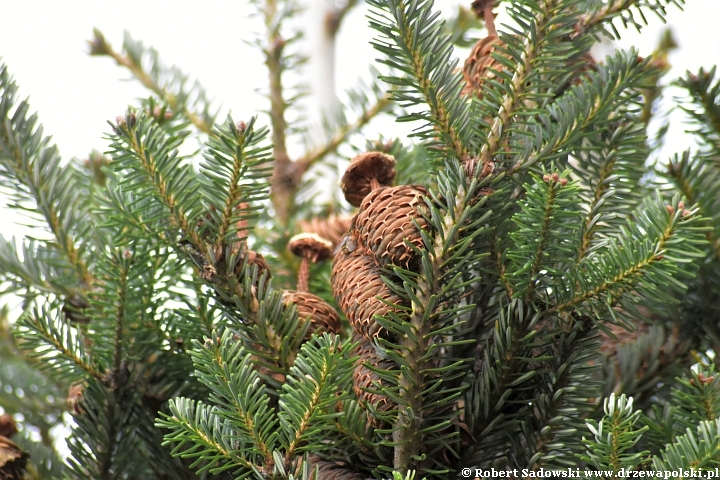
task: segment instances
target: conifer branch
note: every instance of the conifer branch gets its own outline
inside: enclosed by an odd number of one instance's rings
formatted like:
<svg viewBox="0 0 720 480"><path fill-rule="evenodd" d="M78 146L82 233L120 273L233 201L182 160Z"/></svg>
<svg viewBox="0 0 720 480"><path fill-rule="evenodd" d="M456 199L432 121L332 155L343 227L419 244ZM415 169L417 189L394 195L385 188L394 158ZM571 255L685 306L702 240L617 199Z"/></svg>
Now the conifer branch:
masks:
<svg viewBox="0 0 720 480"><path fill-rule="evenodd" d="M712 193L720 190L720 185L717 181L717 169L713 163L700 161L700 159L690 159L690 152L686 150L680 158L676 157L668 163L665 175L672 181L676 188L683 196L690 205L697 204L701 215L709 219L709 223L712 228L707 230L706 236L715 257L720 261L720 240L719 236L720 231L717 217L715 203L718 197Z"/></svg>
<svg viewBox="0 0 720 480"><path fill-rule="evenodd" d="M600 67L598 72L589 73L583 81L546 108L547 112L543 112L538 118L538 124L532 127L535 131L530 137L533 151L528 151L512 168L510 173L520 171L541 160L549 160L558 156L562 151L581 139L591 129L615 119L617 110L633 102L633 90L641 86L648 74L643 63L638 63L637 53L632 50L628 52L619 52L613 57L608 57L606 66ZM537 134L541 129L550 132L535 142Z"/></svg>
<svg viewBox="0 0 720 480"><path fill-rule="evenodd" d="M437 14L432 12L432 0L418 0L406 3L395 0L373 0L369 3L378 11L370 17L370 27L380 32L380 37L372 42L373 46L389 58L381 61L409 76L394 75L382 78L395 86L391 91L392 98L402 106L427 105L428 112L408 114L397 121L410 121L419 120L425 123L415 135L428 140L431 148L449 153L458 159L468 158L470 152L467 140L468 112L461 98L461 76L452 72L456 61L451 59L452 47L449 36L443 34L443 22L437 20Z"/></svg>
<svg viewBox="0 0 720 480"><path fill-rule="evenodd" d="M45 360L39 367L49 369L60 378L82 376L81 371L99 380L103 380L104 376L94 365L91 358L85 351L85 339L83 333L71 326L69 321L61 315L43 308L42 310L36 309L32 315L25 315L17 322L24 341L22 348L34 352L29 356L33 357L42 356Z"/></svg>
<svg viewBox="0 0 720 480"><path fill-rule="evenodd" d="M666 13L663 3L669 5L673 4L682 9L685 0L608 0L607 3L603 2L598 4L588 12L581 15L575 27L575 31L570 37L575 39L592 32L595 28L602 28L607 34L607 30L603 28L603 24L612 22L616 17L620 16L625 25L630 24L634 26L639 30L641 26L634 18L632 14L621 15L634 7L637 9L644 24L648 24L642 9L650 9L664 20ZM615 33L614 38L619 38L619 34L613 25Z"/></svg>
<svg viewBox="0 0 720 480"><path fill-rule="evenodd" d="M178 139L168 139L153 122L151 118L142 113L137 117L131 113L113 127L117 139L113 144L113 156L117 163L116 168L129 168L134 171L142 171L143 180L152 185L152 189L169 211L170 222L179 228L194 246L200 251L204 250L194 222L188 217L195 212L186 211L184 207L197 208L197 198L192 195L198 187L188 169L177 157L177 151L169 152ZM178 175L180 169L186 170L186 175L182 176Z"/></svg>
<svg viewBox="0 0 720 480"><path fill-rule="evenodd" d="M699 234L705 229L694 227L690 225L696 220L688 216L689 211L677 211L676 207L671 206L667 208L668 212L663 212L664 206L657 201L653 202L647 201L640 207L642 213L637 214L636 220L629 223L628 228L620 238L609 240L606 250L591 257L587 257L570 272L570 281L579 286L579 292L558 292L560 299L569 293L571 297L561 301L546 312L550 314L574 310L589 301L599 301L605 298L613 299L602 308L614 309L619 299L631 304L632 290L645 285L660 284L675 290L682 291L687 287L678 279L678 275L693 269L692 259L704 255L694 246L703 243ZM678 265L672 266L667 264L666 255L681 264L686 264L688 270L683 271ZM668 283L669 275L665 274L667 268L672 268L676 273L676 277ZM681 250L675 246L681 237L686 245ZM651 295L654 289L640 288L646 295ZM667 300L663 295L657 298Z"/></svg>
<svg viewBox="0 0 720 480"><path fill-rule="evenodd" d="M379 114L386 111L391 104L389 95L378 98L374 104L364 109L355 121L351 124L345 125L337 129L330 139L323 145L308 152L300 159L296 163L302 165L302 169L306 170L311 166L328 155L336 152L338 147L347 141L349 137L360 130Z"/></svg>
<svg viewBox="0 0 720 480"><path fill-rule="evenodd" d="M680 469L700 471L711 471L720 466L720 428L720 418L713 421L703 421L695 429L687 428L685 435L677 437L673 443L666 446L659 456L654 456L652 460L652 467L656 470L680 471Z"/></svg>
<svg viewBox="0 0 720 480"><path fill-rule="evenodd" d="M195 86L197 99L203 109L202 115L191 110L188 105L189 93L183 90L185 81L181 82L179 91L174 92L170 90L171 85L163 85L159 73L165 68L160 65L157 51L153 49L145 49L140 42L135 42L127 33L124 46L125 54L118 52L108 43L100 30L93 29L93 40L89 41L91 55L106 55L114 59L117 65L127 68L144 86L157 95L167 104L172 112L182 111L195 127L202 132L211 135L212 119L214 115L209 113L209 106L205 98L205 92L196 82ZM147 72L142 66L143 55L151 61L151 73ZM177 69L173 67L170 78L179 77L187 79Z"/></svg>
<svg viewBox="0 0 720 480"><path fill-rule="evenodd" d="M27 116L29 105L25 100L16 104L17 87L4 64L0 64L0 121L3 125L0 129L0 162L7 178L1 182L9 188L13 196L23 201L28 196L37 206L35 210L43 217L55 240L54 245L65 255L70 266L75 270L79 282L89 286L92 282L93 277L72 234L79 219L86 219L86 210L79 199L79 189L70 185L79 181L70 166L61 167L57 147L50 144L50 137L44 137L42 126L36 126L37 115ZM61 209L60 205L77 206L80 211L72 211L69 206Z"/></svg>

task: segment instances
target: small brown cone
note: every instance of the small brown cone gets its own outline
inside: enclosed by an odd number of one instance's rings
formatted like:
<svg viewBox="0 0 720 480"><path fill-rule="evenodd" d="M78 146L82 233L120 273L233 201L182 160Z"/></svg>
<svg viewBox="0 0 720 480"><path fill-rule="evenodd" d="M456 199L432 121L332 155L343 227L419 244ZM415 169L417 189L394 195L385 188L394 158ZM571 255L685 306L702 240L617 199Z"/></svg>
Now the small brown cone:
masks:
<svg viewBox="0 0 720 480"><path fill-rule="evenodd" d="M29 455L21 450L19 446L4 436L0 436L0 480L23 480L26 467L29 457Z"/></svg>
<svg viewBox="0 0 720 480"><path fill-rule="evenodd" d="M480 40L474 45L469 56L465 61L462 71L466 84L462 91L462 95L475 95L479 98L482 98L482 86L485 81L492 79L497 75L494 71L500 71L504 67L495 59L491 55L502 42L496 35L490 35Z"/></svg>
<svg viewBox="0 0 720 480"><path fill-rule="evenodd" d="M311 470L309 480L367 480L367 476L354 471L350 470L348 466L339 464L335 462L324 460L316 456L310 456ZM315 469L316 465L318 469L318 474L316 478L315 474Z"/></svg>
<svg viewBox="0 0 720 480"><path fill-rule="evenodd" d="M380 267L385 268L391 264L407 268L411 266L412 261L416 256L414 250L405 244L406 240L418 249L423 248L423 240L416 224L422 229L427 229L428 225L423 215L428 210L422 197L428 193L422 186L403 185L397 187L377 189L366 197L361 206L356 221L359 243L370 251L375 261Z"/></svg>
<svg viewBox="0 0 720 480"><path fill-rule="evenodd" d="M382 423L371 414L369 410L374 410L378 412L386 412L395 408L397 406L386 396L376 392L380 386L386 386L377 373L371 370L370 366L375 369L380 370L391 370L397 368L396 364L392 360L383 358L377 354L375 347L369 340L362 339L359 344L356 353L359 357L353 375L353 387L359 401L368 411L368 421L376 428L380 427Z"/></svg>
<svg viewBox="0 0 720 480"><path fill-rule="evenodd" d="M340 307L347 317L356 332L367 338L372 338L377 336L386 337L388 332L376 322L373 315L385 315L390 312L397 311L402 302L401 298L392 292L382 279L380 270L371 257L358 248L351 250L342 245L337 251L333 264L331 281L334 296Z"/></svg>
<svg viewBox="0 0 720 480"><path fill-rule="evenodd" d="M326 218L313 218L309 220L301 220L298 225L303 232L313 233L331 242L334 250L342 237L348 230L352 220L352 216L344 216L332 215Z"/></svg>
<svg viewBox="0 0 720 480"><path fill-rule="evenodd" d="M319 297L311 293L285 290L282 295L282 302L286 305L295 304L299 319L309 319L311 325L308 330L305 340L309 340L313 333L320 334L324 332L333 333L339 333L341 326L340 320L336 311L326 302Z"/></svg>
<svg viewBox="0 0 720 480"><path fill-rule="evenodd" d="M18 432L16 423L11 415L7 414L0 415L0 435L8 438Z"/></svg>
<svg viewBox="0 0 720 480"><path fill-rule="evenodd" d="M394 179L396 174L394 167L396 162L392 156L379 152L374 151L361 154L355 157L351 162L344 174L340 182L340 186L344 194L346 200L353 206L358 207L366 196L372 191L380 187L392 185Z"/></svg>

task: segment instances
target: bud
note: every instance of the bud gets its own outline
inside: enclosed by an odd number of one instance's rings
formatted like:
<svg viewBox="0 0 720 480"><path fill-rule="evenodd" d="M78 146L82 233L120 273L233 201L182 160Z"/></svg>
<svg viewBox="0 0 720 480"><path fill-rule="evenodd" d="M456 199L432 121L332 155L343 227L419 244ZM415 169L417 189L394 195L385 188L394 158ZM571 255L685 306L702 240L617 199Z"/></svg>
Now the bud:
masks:
<svg viewBox="0 0 720 480"><path fill-rule="evenodd" d="M247 128L247 124L243 121L240 121L236 126L237 130L239 133L243 133L245 132Z"/></svg>
<svg viewBox="0 0 720 480"><path fill-rule="evenodd" d="M102 33L97 29L93 29L93 39L88 42L90 49L90 55L105 55L109 54L111 49L109 45L106 41Z"/></svg>
<svg viewBox="0 0 720 480"><path fill-rule="evenodd" d="M684 210L685 208L684 202L683 201L679 201L678 204L678 210Z"/></svg>
<svg viewBox="0 0 720 480"><path fill-rule="evenodd" d="M551 176L551 177L554 182L558 182L559 180L559 175L557 173L553 173Z"/></svg>
<svg viewBox="0 0 720 480"><path fill-rule="evenodd" d="M566 178L561 178L559 181L560 185L563 186L567 185L568 181Z"/></svg>
<svg viewBox="0 0 720 480"><path fill-rule="evenodd" d="M544 175L543 176L543 181L547 183L550 181L550 176L546 174Z"/></svg>
<svg viewBox="0 0 720 480"><path fill-rule="evenodd" d="M700 373L698 375L698 380L704 385L706 385L710 383L714 380L714 376L705 376L704 374Z"/></svg>
<svg viewBox="0 0 720 480"><path fill-rule="evenodd" d="M674 214L674 210L673 206L669 205L666 205L665 207L668 213L672 216Z"/></svg>

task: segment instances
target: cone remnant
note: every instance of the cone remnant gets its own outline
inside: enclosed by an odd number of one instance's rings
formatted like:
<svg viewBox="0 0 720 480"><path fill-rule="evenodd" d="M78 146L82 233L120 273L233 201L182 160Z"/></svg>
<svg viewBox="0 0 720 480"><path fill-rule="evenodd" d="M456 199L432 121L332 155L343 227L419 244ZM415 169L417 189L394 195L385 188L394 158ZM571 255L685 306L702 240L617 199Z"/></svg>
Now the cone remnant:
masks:
<svg viewBox="0 0 720 480"><path fill-rule="evenodd" d="M298 318L310 320L311 324L306 335L305 340L309 340L312 334L316 333L320 334L324 332L333 333L339 333L341 326L340 320L338 314L329 304L319 297L309 292L304 292L285 290L282 295L282 301L284 305L296 304Z"/></svg>
<svg viewBox="0 0 720 480"><path fill-rule="evenodd" d="M383 186L390 186L395 178L396 172L394 168L396 162L392 156L379 152L368 152L356 156L351 162L341 180L340 185L347 201L352 205L356 207L360 206L364 198L372 191Z"/></svg>
<svg viewBox="0 0 720 480"><path fill-rule="evenodd" d="M388 397L377 391L380 386L389 386L370 367L377 370L391 370L397 368L396 364L390 359L383 358L378 354L374 345L366 339L362 339L359 344L356 353L359 357L353 375L353 387L360 402L367 410L372 410L382 414L397 407ZM380 425L378 420L368 411L368 418L371 424L377 429Z"/></svg>

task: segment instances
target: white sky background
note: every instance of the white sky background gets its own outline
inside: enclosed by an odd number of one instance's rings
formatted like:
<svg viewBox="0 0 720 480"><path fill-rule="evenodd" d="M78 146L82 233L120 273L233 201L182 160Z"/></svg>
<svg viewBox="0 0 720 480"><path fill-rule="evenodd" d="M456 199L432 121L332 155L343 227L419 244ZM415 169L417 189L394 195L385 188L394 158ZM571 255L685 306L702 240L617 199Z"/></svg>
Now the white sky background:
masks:
<svg viewBox="0 0 720 480"><path fill-rule="evenodd" d="M259 52L245 42L253 40L262 27L260 21L249 18L254 9L248 1L171 1L125 0L121 2L0 0L0 55L19 85L21 98L29 97L32 111L37 111L47 134L52 135L64 159L85 158L92 149L107 150L104 133L110 131L106 120L113 120L137 99L150 94L108 57L89 57L86 41L91 38L93 26L99 28L117 51L121 48L124 30L159 50L164 63L177 65L202 83L212 97L222 103L221 120L230 109L236 119L245 119L267 108L267 101L255 90L266 87L267 74ZM673 68L666 80L682 75L687 69L694 71L720 63L720 33L716 24L720 14L720 0L688 0L684 12L671 8L668 20L681 47L669 56ZM367 77L368 67L379 55L368 44L374 33L367 27L366 7L362 4L348 16L338 39L336 60L338 93L354 85L359 74ZM651 24L640 34L632 31L625 34L621 46L637 46L643 56L650 54L657 44L663 25L656 17L649 17ZM663 155L681 151L692 144L683 134L682 115L676 115ZM0 232L7 237L27 231L11 223L16 217L0 200ZM395 126L386 119L380 127L369 130L369 138L376 138L379 130L387 137L408 132L412 125ZM437 0L438 7L449 16L454 0ZM311 108L310 115L316 115L316 108Z"/></svg>

